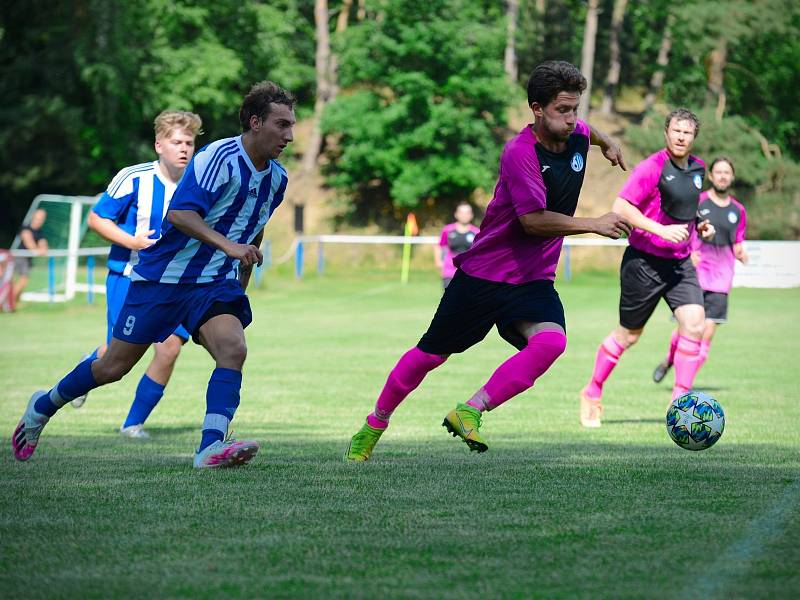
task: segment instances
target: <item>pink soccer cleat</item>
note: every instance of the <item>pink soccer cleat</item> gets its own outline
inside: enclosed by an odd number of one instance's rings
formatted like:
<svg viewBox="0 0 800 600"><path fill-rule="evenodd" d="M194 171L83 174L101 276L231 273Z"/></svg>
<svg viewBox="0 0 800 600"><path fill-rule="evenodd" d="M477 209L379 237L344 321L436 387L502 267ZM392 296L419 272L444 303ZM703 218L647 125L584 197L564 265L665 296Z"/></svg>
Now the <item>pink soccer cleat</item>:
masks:
<svg viewBox="0 0 800 600"><path fill-rule="evenodd" d="M250 461L257 452L259 448L258 443L254 441L239 441L231 439L227 439L224 441L216 441L201 451L196 453L194 460L194 468L219 468L234 467L242 465Z"/></svg>
<svg viewBox="0 0 800 600"><path fill-rule="evenodd" d="M36 449L40 435L44 427L49 420L49 417L36 412L34 406L37 399L48 392L44 390L39 390L33 394L21 419L14 432L11 440L14 457L20 461L26 461L32 456Z"/></svg>

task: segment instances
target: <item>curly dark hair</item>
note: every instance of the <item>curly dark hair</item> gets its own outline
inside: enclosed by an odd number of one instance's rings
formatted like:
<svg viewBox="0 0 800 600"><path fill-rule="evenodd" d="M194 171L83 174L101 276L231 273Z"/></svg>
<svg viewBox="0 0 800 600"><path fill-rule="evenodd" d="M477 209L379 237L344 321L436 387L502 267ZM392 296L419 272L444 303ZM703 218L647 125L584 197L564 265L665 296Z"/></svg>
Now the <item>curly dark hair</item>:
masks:
<svg viewBox="0 0 800 600"><path fill-rule="evenodd" d="M262 81L252 86L250 90L243 100L239 113L240 124L243 132L250 131L250 119L253 115L263 119L269 115L271 103L283 104L293 108L296 100L292 93L282 88L272 81Z"/></svg>
<svg viewBox="0 0 800 600"><path fill-rule="evenodd" d="M587 88L587 82L585 78L575 66L565 61L547 61L540 64L532 71L527 84L527 93L529 106L535 102L544 107L554 100L560 92L573 92L581 94Z"/></svg>
<svg viewBox="0 0 800 600"><path fill-rule="evenodd" d="M668 130L670 124L673 119L680 121L691 121L694 125L695 130L694 134L696 138L699 133L700 125L699 117L690 110L684 107L679 107L670 112L667 116L665 122L665 131Z"/></svg>

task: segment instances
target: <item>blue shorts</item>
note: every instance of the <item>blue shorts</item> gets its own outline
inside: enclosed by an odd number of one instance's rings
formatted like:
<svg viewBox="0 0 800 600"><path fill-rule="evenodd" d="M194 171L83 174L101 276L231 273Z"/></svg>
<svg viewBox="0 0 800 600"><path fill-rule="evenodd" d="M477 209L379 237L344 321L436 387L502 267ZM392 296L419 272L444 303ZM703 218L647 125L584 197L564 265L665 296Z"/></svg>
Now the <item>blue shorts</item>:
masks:
<svg viewBox="0 0 800 600"><path fill-rule="evenodd" d="M107 338L106 343L109 344L113 335L114 325L124 304L131 282L129 277L113 271L109 271L106 280L107 320ZM190 335L183 326L179 326L172 332L181 338L184 342L188 340Z"/></svg>
<svg viewBox="0 0 800 600"><path fill-rule="evenodd" d="M167 284L145 281L132 282L113 331L113 337L133 344L147 344L163 341L182 326L187 334L191 333L197 343L196 331L208 318L206 314L232 314L239 319L243 327L247 327L252 320L252 314L247 297L237 279L226 279L221 281L203 284Z"/></svg>

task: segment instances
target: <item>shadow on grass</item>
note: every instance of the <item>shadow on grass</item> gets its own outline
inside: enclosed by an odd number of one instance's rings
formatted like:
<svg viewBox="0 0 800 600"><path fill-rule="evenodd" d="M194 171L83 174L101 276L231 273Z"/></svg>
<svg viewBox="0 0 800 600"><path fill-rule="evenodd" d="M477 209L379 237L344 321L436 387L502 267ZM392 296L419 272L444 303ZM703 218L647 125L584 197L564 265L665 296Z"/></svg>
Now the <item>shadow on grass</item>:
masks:
<svg viewBox="0 0 800 600"><path fill-rule="evenodd" d="M726 444L724 438L714 447L702 452L690 452L677 447L664 435L662 441L651 445L616 443L592 440L569 442L532 439L527 435L507 435L493 441L489 451L481 454L471 452L459 439L409 436L384 440L376 447L372 459L366 463L348 463L343 460L347 439L304 436L302 442L295 436L272 433L266 443L260 435L253 436L262 440L260 450L253 462L236 472L293 472L292 477L340 473L348 479L379 470L395 470L405 478L427 481L451 478L455 469L466 469L473 478L488 479L496 471L531 472L551 468L565 476L578 475L588 468L600 471L620 467L657 471L692 470L697 468L717 470L712 475L760 469L777 469L793 476L800 476L800 460L794 447L776 445ZM154 469L153 476L170 473L191 472L192 445L183 438L157 435L149 441L119 439L119 443L109 444L107 438L86 436L79 438L55 435L43 438L37 453L26 463L15 462L9 449L0 459L0 479L57 475L58 479L90 476L124 478L127 472L138 477L144 469ZM661 423L661 420L610 420L614 423ZM191 428L163 427L163 431L196 431Z"/></svg>
<svg viewBox="0 0 800 600"><path fill-rule="evenodd" d="M603 425L626 424L664 424L666 420L662 419L603 419Z"/></svg>

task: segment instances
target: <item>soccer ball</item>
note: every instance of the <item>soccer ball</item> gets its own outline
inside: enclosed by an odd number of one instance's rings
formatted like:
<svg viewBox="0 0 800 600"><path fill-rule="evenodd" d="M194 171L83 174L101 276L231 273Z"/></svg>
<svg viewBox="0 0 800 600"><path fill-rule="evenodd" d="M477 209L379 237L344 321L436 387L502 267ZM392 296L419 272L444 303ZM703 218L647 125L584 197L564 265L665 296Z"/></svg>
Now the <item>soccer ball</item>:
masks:
<svg viewBox="0 0 800 600"><path fill-rule="evenodd" d="M673 441L682 448L695 451L707 449L716 443L724 432L725 416L722 407L715 399L705 393L694 391L690 391L673 400L668 409L666 417L667 432Z"/></svg>

